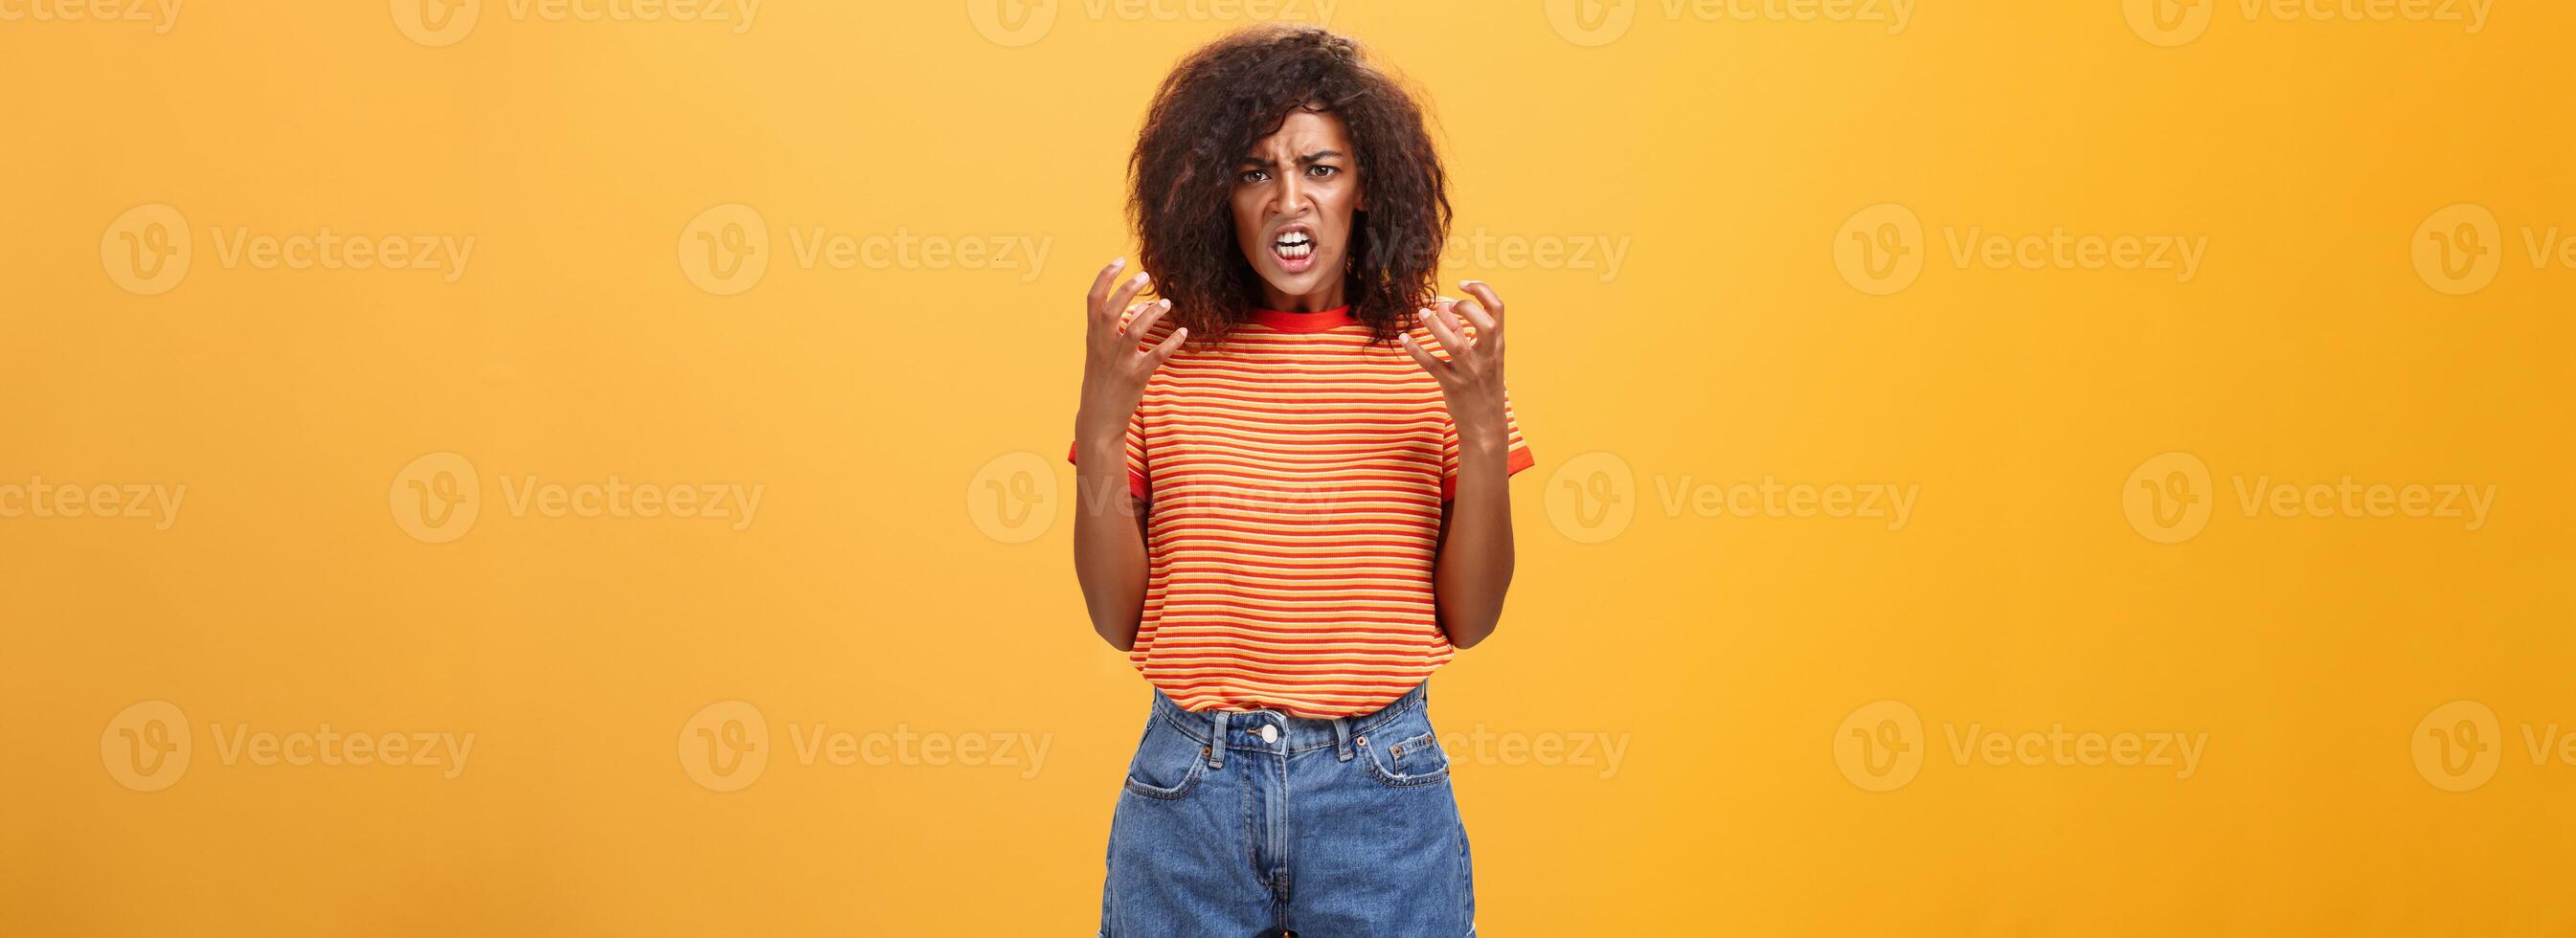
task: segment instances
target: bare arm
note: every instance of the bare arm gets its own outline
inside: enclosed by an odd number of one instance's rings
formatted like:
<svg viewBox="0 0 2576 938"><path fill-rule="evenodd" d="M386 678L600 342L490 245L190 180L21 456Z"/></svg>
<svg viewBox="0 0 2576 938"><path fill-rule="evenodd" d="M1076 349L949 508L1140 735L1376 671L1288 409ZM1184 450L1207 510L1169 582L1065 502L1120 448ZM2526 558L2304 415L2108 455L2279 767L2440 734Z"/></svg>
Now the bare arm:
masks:
<svg viewBox="0 0 2576 938"><path fill-rule="evenodd" d="M1490 636L1497 627L1513 573L1515 553L1507 485L1509 430L1505 412L1503 372L1503 304L1495 293L1481 281L1462 284L1472 297L1423 313L1423 320L1450 356L1445 363L1422 348L1407 334L1402 340L1408 352L1439 379L1458 438L1459 462L1451 500L1444 505L1433 578L1438 621L1455 647L1470 648ZM1471 344L1457 318L1473 323L1478 333Z"/></svg>
<svg viewBox="0 0 2576 938"><path fill-rule="evenodd" d="M1079 502L1075 522L1075 566L1095 632L1121 652L1132 649L1140 621L1148 574L1144 530L1145 513L1140 501L1132 497L1127 484L1123 424L1105 445L1094 442L1097 436L1078 436L1077 495Z"/></svg>
<svg viewBox="0 0 2576 938"><path fill-rule="evenodd" d="M1126 263L1121 259L1103 268L1087 295L1086 360L1075 432L1077 470L1074 543L1076 571L1096 633L1121 651L1132 649L1141 616L1148 575L1143 505L1130 495L1126 446L1127 430L1149 377L1188 337L1184 327L1153 348L1140 351L1136 344L1169 309L1168 300L1140 307L1122 329L1119 315L1151 278L1142 272L1122 282L1117 278Z"/></svg>

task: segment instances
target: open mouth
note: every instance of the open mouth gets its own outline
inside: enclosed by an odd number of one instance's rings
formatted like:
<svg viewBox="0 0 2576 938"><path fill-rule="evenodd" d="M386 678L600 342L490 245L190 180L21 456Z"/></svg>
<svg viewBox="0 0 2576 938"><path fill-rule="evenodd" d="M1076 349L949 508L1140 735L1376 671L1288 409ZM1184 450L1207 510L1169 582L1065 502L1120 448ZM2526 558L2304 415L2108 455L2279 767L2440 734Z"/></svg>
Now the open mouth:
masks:
<svg viewBox="0 0 2576 938"><path fill-rule="evenodd" d="M1310 230L1301 225L1288 227L1275 236L1272 248L1275 257L1283 268L1292 273L1304 271L1312 265L1315 243Z"/></svg>

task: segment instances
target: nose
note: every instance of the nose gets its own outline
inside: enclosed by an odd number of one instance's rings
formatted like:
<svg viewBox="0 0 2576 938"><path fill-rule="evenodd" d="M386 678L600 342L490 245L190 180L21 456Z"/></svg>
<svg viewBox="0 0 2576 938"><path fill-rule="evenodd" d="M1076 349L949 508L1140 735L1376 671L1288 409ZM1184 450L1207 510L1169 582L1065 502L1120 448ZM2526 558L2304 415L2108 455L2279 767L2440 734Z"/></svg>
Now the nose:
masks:
<svg viewBox="0 0 2576 938"><path fill-rule="evenodd" d="M1301 174L1292 172L1283 176L1278 191L1275 210L1278 214L1290 216L1302 214L1310 203L1309 194L1304 191Z"/></svg>

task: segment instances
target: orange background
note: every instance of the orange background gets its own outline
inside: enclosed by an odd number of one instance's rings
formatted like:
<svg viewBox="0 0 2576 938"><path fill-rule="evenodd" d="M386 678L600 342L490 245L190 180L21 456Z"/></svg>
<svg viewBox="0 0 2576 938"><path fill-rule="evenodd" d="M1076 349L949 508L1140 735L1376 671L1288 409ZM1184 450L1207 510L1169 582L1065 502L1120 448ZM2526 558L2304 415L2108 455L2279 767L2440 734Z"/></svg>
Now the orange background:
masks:
<svg viewBox="0 0 2576 938"><path fill-rule="evenodd" d="M1220 3L837 4L773 0L708 23L624 4L185 4L174 21L65 21L60 4L0 0L0 337L0 863L11 934L1077 934L1095 927L1105 832L1147 692L1082 617L1064 514L1083 287L1123 252L1122 162L1152 84L1183 51L1254 16ZM1487 278L1511 301L1514 405L1540 463L1514 480L1520 571L1501 632L1434 681L1477 857L1481 934L2566 935L2576 762L2548 744L2574 731L2567 363L2576 270L2547 248L2576 235L2563 98L2576 7L2499 3L2481 23L2366 19L2368 5L1903 4L1663 4L1345 2L1328 15L1426 91L1451 163L1461 239L1443 279ZM233 740L319 741L332 733L474 735L462 766L291 764ZM2194 764L2096 764L2020 733L2200 739ZM762 493L748 519L598 501L616 483ZM2372 517L2366 490L2451 487L2493 493L2483 516ZM178 494L169 517L66 517L59 483ZM366 269L260 261L245 236L291 247L324 231L371 239ZM373 238L473 238L463 266L385 270ZM1906 517L1826 512L1833 492L1912 492ZM2302 502L2284 517L2262 495L2351 478L2364 502ZM2153 266L2154 244L2198 242L2195 267ZM852 760L800 747L846 731Z"/></svg>

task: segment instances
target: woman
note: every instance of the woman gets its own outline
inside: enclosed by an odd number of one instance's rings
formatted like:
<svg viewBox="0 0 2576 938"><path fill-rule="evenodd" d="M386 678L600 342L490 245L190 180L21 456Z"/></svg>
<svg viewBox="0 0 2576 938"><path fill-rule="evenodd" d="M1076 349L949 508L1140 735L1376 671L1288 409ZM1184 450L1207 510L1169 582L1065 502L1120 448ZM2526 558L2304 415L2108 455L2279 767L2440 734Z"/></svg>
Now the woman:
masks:
<svg viewBox="0 0 2576 938"><path fill-rule="evenodd" d="M1129 164L1142 270L1111 262L1088 292L1088 350L1076 430L1076 569L1095 628L1155 686L1151 714L1113 819L1103 910L1104 935L1472 935L1474 902L1468 845L1426 709L1424 683L1431 671L1494 632L1514 568L1507 477L1532 463L1504 395L1504 304L1489 286L1469 280L1459 301L1435 296L1436 261L1450 224L1444 173L1416 102L1347 39L1315 28L1273 27L1232 35L1190 55L1162 82Z"/></svg>

